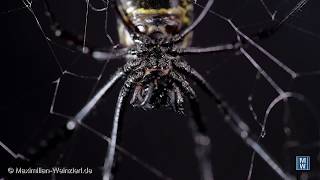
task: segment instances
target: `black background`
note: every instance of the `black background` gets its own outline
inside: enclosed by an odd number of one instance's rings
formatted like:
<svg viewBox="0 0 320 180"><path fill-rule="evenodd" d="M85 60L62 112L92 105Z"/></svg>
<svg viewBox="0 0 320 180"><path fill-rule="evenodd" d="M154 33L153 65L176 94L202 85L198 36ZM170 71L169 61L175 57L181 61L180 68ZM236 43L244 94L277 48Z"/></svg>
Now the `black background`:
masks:
<svg viewBox="0 0 320 180"><path fill-rule="evenodd" d="M17 153L24 153L28 147L42 139L45 135L66 122L67 120L48 114L54 93L54 83L61 75L53 55L32 14L26 9L6 11L24 6L21 1L1 1L0 29L1 51L0 140ZM193 144L188 128L186 116L181 116L169 111L145 111L129 107L125 119L123 147L130 152L175 179L199 179L196 161L193 152ZM259 133L260 128L253 119L248 107L248 96L256 83L253 105L261 122L263 118L264 113L271 102L278 94L263 78L255 83L256 70L243 56L232 54L189 56L188 61L205 76L208 80L227 100L235 110L250 126L253 132ZM310 72L319 70L320 50L319 46L320 38L319 10L320 5L318 1L311 1L273 36L259 43L273 55L297 72ZM200 89L196 88L200 98L201 106L212 140L212 157L215 179L246 179L249 170L251 150L237 137L223 121L214 104ZM41 163L47 166L86 167L93 168L93 175L70 176L57 176L58 179L99 179L108 143L82 127L70 142L64 143L46 157ZM303 154L311 156L313 172L317 172L317 148L297 148L289 150L283 148L287 141L283 132L283 103L279 103L270 114L267 126L267 134L262 143L274 158L295 175L294 162L295 155ZM71 72L87 76L98 76L103 65L90 58L70 49L60 40L55 38L49 28L49 22L43 14L43 7L40 1L34 1L32 6L45 34L52 40L50 44L61 66ZM246 33L251 34L271 24L270 18L259 1L246 1L216 0L213 9L227 17L231 17L238 27ZM291 77L260 52L249 46L248 51L254 58L283 89L301 93L310 100L315 111L319 111L320 89L318 76L308 76L291 81ZM95 81L64 75L62 78L56 101L55 111L72 116L82 107L88 98ZM213 15L208 15L194 33L194 46L205 46L234 41L236 36L230 25ZM315 141L318 132L317 121L303 103L290 99L290 125L293 131L293 139L298 139L305 143ZM84 1L69 0L71 1L51 0L52 8L64 28L78 34L83 34L84 28L86 5ZM120 84L118 84L93 111L84 123L104 134L109 135L115 103ZM104 13L89 11L87 44L99 47L111 47L104 33ZM124 157L116 179L157 179L154 175L129 158ZM253 179L280 179L261 159L257 157L253 173ZM275 1L267 4L272 9L278 9L277 18L282 19L295 5L298 1ZM99 85L100 87L123 61L117 60L109 63ZM110 7L108 30L111 36L117 42L115 15ZM0 153L0 164L6 169L12 158L1 148ZM47 176L34 175L18 178L43 179L51 179ZM309 32L303 32L294 27L302 28ZM196 7L196 14L202 10Z"/></svg>

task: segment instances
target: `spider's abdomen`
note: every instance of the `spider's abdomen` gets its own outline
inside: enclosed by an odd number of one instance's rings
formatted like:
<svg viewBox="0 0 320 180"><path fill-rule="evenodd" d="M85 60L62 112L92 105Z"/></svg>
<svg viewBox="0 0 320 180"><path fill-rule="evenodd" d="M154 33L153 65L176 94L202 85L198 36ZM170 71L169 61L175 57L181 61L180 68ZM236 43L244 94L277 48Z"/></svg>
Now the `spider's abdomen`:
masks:
<svg viewBox="0 0 320 180"><path fill-rule="evenodd" d="M118 30L121 44L127 46L134 45L130 35L127 30L125 26L130 26L134 28L137 32L148 36L155 39L172 37L174 35L178 33L183 29L192 23L193 17L193 6L191 0L117 0L118 9L123 19L125 24L121 21L119 21ZM184 43L185 46L189 44L191 40L191 35L185 39L189 39Z"/></svg>

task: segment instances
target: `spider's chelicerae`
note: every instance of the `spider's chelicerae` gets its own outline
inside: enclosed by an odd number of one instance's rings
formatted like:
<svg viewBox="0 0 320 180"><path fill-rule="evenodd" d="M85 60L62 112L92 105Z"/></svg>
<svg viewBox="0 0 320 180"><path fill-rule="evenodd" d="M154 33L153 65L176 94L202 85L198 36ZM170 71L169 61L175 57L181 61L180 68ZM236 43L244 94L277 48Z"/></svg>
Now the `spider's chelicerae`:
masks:
<svg viewBox="0 0 320 180"><path fill-rule="evenodd" d="M184 60L184 56L188 54L219 53L227 51L234 52L238 51L243 52L243 45L252 39L239 39L234 43L225 44L204 48L190 47L192 36L192 32L210 10L214 0L209 0L197 17L193 19L193 2L189 0L119 0L111 1L118 14L118 32L121 45L110 52L101 51L84 46L81 40L74 35L62 29L56 20L50 8L49 3L45 0L46 14L52 22L52 28L56 36L65 39L69 45L73 45L83 52L100 61L119 58L125 58L126 62L110 79L68 123L65 128L69 132L73 132L112 86L121 79L126 78L119 94L114 114L113 127L103 170L103 179L108 180L114 178L116 161L115 155L117 146L122 124L123 107L127 101L134 106L147 109L169 108L179 113L184 113L184 102L188 100L191 111L191 129L195 144L195 153L198 159L202 180L212 180L213 176L210 159L210 140L206 131L206 126L201 117L196 94L188 81L189 79L195 82L214 99L225 120L238 135L254 150L284 179L291 179L249 134L249 128L233 110L219 96L203 77ZM272 35L281 26L283 21L273 27L255 34L255 38L262 39ZM41 155L36 151L26 156L30 159L39 159ZM48 141L47 146L53 148ZM96 9L88 3L92 9ZM69 137L72 133L66 133Z"/></svg>

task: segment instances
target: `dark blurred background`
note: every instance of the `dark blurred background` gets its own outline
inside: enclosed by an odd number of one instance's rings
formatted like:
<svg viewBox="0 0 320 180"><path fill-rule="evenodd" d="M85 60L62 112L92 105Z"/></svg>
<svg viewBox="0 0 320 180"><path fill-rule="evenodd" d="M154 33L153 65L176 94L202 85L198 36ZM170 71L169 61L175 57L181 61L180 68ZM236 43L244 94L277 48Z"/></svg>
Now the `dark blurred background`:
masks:
<svg viewBox="0 0 320 180"><path fill-rule="evenodd" d="M21 0L1 1L0 13L1 64L0 123L0 140L17 153L25 153L29 147L40 141L48 132L52 132L65 123L66 119L48 114L53 100L55 86L54 81L61 77L61 81L57 95L54 111L71 116L78 112L88 99L96 80L85 78L81 78L66 74L62 77L54 57L34 17L24 6ZM187 115L182 116L169 111L145 111L129 107L125 117L122 147L174 179L189 180L199 179L196 159L193 152L193 143L188 127ZM234 109L245 121L258 137L260 128L249 109L248 96L254 92L252 105L256 112L258 121L262 123L267 107L278 95L263 77L256 81L257 70L241 55L224 53L216 55L187 56L188 62L202 73L208 80L225 98ZM318 147L319 137L319 121L305 103L294 99L289 99L288 126L292 133L289 138L284 134L286 110L281 102L271 111L266 128L267 135L261 141L266 150L288 171L297 176L301 173L295 171L295 155L311 155L311 164L310 179L320 179ZM309 2L297 13L273 36L258 43L294 71L309 73L320 69L320 33L319 12L320 2L315 0ZM222 119L214 103L197 87L201 106L212 140L212 160L215 177L219 180L244 180L248 175L252 152ZM71 140L61 145L46 156L39 164L48 167L58 166L63 167L88 167L93 169L93 175L57 175L56 179L99 179L108 144L99 137L82 127ZM40 0L35 0L31 5L47 37L51 39L50 44L58 61L64 69L76 74L97 77L101 74L103 63L98 63L91 58L71 49L62 41L55 38L49 27L50 22L44 15L44 9ZM270 17L260 1L248 0L239 1L225 0L216 0L212 10L230 18L245 34L252 34L272 24ZM247 50L283 90L301 93L310 100L313 112L319 112L320 102L320 77L316 75L303 76L292 81L291 76L250 45ZM207 16L194 32L193 46L208 46L236 40L236 35L232 28L224 21L211 14ZM57 19L65 29L80 35L84 32L86 5L85 1L69 0L49 0ZM85 121L92 128L109 136L111 128L114 109L121 82L111 92L107 94ZM87 41L89 45L108 49L112 46L106 37L104 29L105 12L90 12L88 18L88 27ZM141 179L149 180L158 178L130 158L123 156L117 178L122 180ZM269 180L280 179L274 171L257 156L254 165L252 180ZM283 19L299 2L295 0L290 1L280 0L265 3L273 11L277 10L276 19ZM97 87L101 86L124 61L117 60L109 62ZM117 42L117 29L115 12L109 8L108 31L111 37ZM12 157L4 150L0 148L0 165L2 170L6 171L7 167L12 165ZM14 179L51 179L51 176L35 175L16 177ZM93 5L102 7L101 2L92 0ZM195 13L199 13L201 9L195 6ZM197 1L202 5L206 1Z"/></svg>

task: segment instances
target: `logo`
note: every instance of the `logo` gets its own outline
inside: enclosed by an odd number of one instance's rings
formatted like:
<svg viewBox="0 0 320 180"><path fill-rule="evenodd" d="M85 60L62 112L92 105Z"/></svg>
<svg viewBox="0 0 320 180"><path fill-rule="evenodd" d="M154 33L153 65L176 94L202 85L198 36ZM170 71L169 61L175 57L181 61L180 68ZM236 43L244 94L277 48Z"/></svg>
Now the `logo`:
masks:
<svg viewBox="0 0 320 180"><path fill-rule="evenodd" d="M8 169L8 173L10 174L14 173L14 168L10 167Z"/></svg>
<svg viewBox="0 0 320 180"><path fill-rule="evenodd" d="M310 169L310 156L296 156L296 170L299 171L309 171Z"/></svg>

